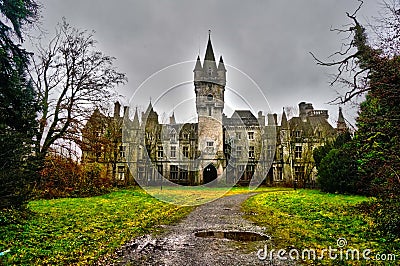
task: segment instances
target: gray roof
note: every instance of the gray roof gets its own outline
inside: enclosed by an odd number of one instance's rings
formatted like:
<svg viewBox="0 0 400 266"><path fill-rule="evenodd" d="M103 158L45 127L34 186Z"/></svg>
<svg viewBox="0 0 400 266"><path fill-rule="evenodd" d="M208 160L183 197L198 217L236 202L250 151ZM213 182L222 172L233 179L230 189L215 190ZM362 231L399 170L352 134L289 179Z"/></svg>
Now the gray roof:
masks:
<svg viewBox="0 0 400 266"><path fill-rule="evenodd" d="M250 110L237 110L233 113L231 118L225 118L223 122L224 122L224 125L235 126L258 126L259 124L258 120L257 119L252 113Z"/></svg>

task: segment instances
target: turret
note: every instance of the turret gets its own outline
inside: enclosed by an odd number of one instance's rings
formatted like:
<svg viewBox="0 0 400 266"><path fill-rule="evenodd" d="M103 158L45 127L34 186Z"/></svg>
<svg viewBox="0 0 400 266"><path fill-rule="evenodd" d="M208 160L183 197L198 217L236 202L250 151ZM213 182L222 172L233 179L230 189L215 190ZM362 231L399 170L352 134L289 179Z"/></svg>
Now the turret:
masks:
<svg viewBox="0 0 400 266"><path fill-rule="evenodd" d="M217 71L218 79L218 83L225 86L226 84L226 69L223 60L222 56L220 56L220 58Z"/></svg>
<svg viewBox="0 0 400 266"><path fill-rule="evenodd" d="M287 118L284 108L283 111L281 121L281 129L289 129L288 124Z"/></svg>
<svg viewBox="0 0 400 266"><path fill-rule="evenodd" d="M345 121L342 111L342 109L343 108L339 107L339 113L337 123L337 132L340 133L346 132L348 130Z"/></svg>
<svg viewBox="0 0 400 266"><path fill-rule="evenodd" d="M197 57L197 58L195 67L193 71L194 73L194 81L198 81L202 80L203 76L203 70L200 59L200 56Z"/></svg>
<svg viewBox="0 0 400 266"><path fill-rule="evenodd" d="M199 55L197 58L194 70L193 69L194 75L194 82L201 82L201 81L214 83L220 85L225 86L226 82L226 69L221 55L217 68L210 35L210 30L209 32L209 36L205 55L204 60L202 66Z"/></svg>

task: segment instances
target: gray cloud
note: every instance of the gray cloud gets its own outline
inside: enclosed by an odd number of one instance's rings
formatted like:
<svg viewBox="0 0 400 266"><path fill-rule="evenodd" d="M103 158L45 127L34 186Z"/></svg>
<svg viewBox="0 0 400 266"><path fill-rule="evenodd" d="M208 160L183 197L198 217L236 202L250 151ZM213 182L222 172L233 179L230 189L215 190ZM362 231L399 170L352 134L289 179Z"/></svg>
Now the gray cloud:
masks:
<svg viewBox="0 0 400 266"><path fill-rule="evenodd" d="M340 27L348 22L345 12L354 10L359 2L348 0L311 0L225 1L154 1L137 1L123 0L115 1L93 0L43 0L43 28L51 32L64 15L73 26L96 31L95 37L99 42L99 48L106 53L116 57L119 70L128 74L129 82L126 86L118 88L119 93L129 98L142 81L155 72L171 64L189 60L195 60L199 52L203 59L207 40L208 29L212 29L212 40L216 56L223 55L225 62L246 72L258 83L267 97L273 112L281 112L283 106L295 106L301 101L311 101L316 109L329 109L333 121L337 115L337 106L327 106L327 102L335 97L335 90L328 85L327 73L334 73L334 69L329 70L317 66L309 54L310 50L323 59L339 48L343 37L329 31L331 27ZM366 2L360 13L361 17L366 19L377 13L378 3L372 0ZM348 116L354 115L354 111L348 110ZM148 98L157 96L149 93Z"/></svg>

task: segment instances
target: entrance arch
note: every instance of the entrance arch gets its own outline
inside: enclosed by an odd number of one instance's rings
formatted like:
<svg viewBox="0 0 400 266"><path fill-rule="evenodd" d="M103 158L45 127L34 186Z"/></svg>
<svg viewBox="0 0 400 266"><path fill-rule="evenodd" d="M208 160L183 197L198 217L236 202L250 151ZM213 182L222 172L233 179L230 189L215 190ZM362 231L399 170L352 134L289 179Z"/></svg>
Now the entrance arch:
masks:
<svg viewBox="0 0 400 266"><path fill-rule="evenodd" d="M213 164L209 164L208 166L204 168L203 173L203 184L207 184L207 183L211 182L217 178L217 171Z"/></svg>

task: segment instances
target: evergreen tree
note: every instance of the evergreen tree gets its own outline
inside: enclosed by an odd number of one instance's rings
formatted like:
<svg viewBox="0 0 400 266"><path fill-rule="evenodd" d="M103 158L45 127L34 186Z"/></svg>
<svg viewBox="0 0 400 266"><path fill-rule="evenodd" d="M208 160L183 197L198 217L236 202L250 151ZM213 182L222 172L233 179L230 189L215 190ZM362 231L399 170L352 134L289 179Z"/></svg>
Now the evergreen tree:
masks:
<svg viewBox="0 0 400 266"><path fill-rule="evenodd" d="M34 180L34 174L32 171L32 161L31 154L32 142L36 129L36 118L37 106L35 100L35 93L33 88L29 83L27 79L27 67L29 60L29 55L25 50L21 48L21 43L23 42L22 31L23 26L34 22L37 17L38 6L33 0L23 1L9 1L0 1L0 10L2 17L0 20L0 210L21 207L29 197L31 184Z"/></svg>
<svg viewBox="0 0 400 266"><path fill-rule="evenodd" d="M359 95L366 95L365 101L361 103L357 125L358 129L352 142L352 149L357 151L356 157L360 181L357 184L359 191L377 197L377 201L368 208L376 219L379 229L391 238L400 237L400 141L399 133L400 129L400 33L400 0L394 0L390 2L383 2L384 8L381 18L373 29L378 41L369 43L365 28L357 21L356 12L348 16L353 22L351 27L340 32L352 33L353 37L346 51L341 51L334 54L345 58L328 63L317 60L319 64L326 66L336 66L339 72L333 82L341 81L349 85L351 89L339 101L344 103ZM354 77L350 81L343 78L343 73L350 74ZM329 154L332 156L340 156L340 154Z"/></svg>

